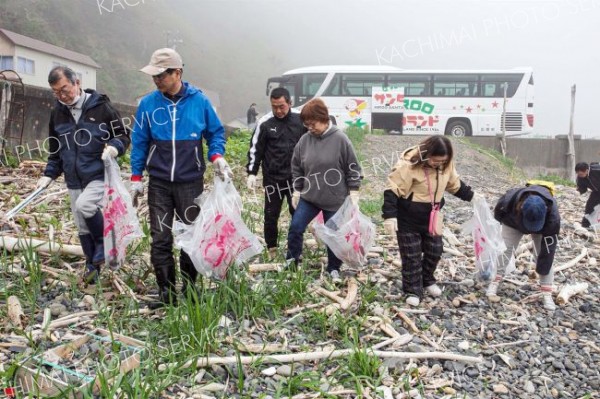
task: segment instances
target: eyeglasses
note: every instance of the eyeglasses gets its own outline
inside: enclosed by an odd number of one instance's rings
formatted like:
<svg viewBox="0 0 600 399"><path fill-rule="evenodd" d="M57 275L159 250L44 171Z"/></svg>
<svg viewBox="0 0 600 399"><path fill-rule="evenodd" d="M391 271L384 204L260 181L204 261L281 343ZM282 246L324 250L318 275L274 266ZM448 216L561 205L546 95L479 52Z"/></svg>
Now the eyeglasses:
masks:
<svg viewBox="0 0 600 399"><path fill-rule="evenodd" d="M66 85L63 86L63 87L58 90L56 90L52 89L53 94L57 97L68 95L70 94L73 88L73 86L69 87Z"/></svg>
<svg viewBox="0 0 600 399"><path fill-rule="evenodd" d="M307 128L314 128L318 122L314 121L309 121L311 122L307 122L303 123L303 126Z"/></svg>
<svg viewBox="0 0 600 399"><path fill-rule="evenodd" d="M163 72L157 75L153 75L152 78L155 80L159 80L159 81L164 79L169 75L173 73L173 70L170 70L168 69Z"/></svg>

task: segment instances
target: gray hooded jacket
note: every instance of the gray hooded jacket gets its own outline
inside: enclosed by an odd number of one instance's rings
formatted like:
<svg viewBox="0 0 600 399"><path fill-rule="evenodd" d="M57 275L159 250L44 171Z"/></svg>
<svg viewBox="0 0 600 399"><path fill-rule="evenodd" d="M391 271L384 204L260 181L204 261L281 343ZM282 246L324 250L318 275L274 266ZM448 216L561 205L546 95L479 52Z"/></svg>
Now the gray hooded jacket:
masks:
<svg viewBox="0 0 600 399"><path fill-rule="evenodd" d="M309 132L302 136L295 148L292 159L292 166L293 188L301 193L301 198L324 210L337 211L349 194L349 190L359 190L361 181L361 168L352 144L347 136L336 126L331 126L321 135L316 135Z"/></svg>

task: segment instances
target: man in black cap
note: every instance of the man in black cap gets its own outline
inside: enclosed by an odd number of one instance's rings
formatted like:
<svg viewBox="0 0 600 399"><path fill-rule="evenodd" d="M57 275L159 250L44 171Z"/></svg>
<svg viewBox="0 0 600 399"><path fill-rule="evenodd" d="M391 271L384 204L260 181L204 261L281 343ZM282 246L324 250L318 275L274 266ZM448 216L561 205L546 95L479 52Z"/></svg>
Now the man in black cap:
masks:
<svg viewBox="0 0 600 399"><path fill-rule="evenodd" d="M521 239L524 234L531 234L534 246L534 253L537 257L536 264L536 270L539 275L543 306L547 310L552 311L557 309L552 297L553 271L553 262L558 240L558 236L560 229L560 217L556 201L547 187L536 185L531 185L523 188L514 188L510 190L500 198L494 210L494 218L502 224L502 235L507 248L505 254L500 257L496 279L489 284L486 293L488 297L496 296L499 284L508 265Z"/></svg>

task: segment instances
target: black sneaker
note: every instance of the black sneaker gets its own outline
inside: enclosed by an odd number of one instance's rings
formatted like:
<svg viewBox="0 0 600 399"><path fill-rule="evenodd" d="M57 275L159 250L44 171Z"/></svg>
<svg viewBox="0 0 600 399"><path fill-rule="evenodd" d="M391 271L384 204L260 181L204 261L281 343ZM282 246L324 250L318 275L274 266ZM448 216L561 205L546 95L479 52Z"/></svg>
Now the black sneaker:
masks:
<svg viewBox="0 0 600 399"><path fill-rule="evenodd" d="M173 289L164 288L160 288L159 296L158 300L149 304L148 307L151 309L158 309L167 306L174 306L174 307L178 305L176 291Z"/></svg>
<svg viewBox="0 0 600 399"><path fill-rule="evenodd" d="M97 283L99 279L100 268L90 263L86 263L86 268L82 277L82 279L84 283L89 285L93 285Z"/></svg>

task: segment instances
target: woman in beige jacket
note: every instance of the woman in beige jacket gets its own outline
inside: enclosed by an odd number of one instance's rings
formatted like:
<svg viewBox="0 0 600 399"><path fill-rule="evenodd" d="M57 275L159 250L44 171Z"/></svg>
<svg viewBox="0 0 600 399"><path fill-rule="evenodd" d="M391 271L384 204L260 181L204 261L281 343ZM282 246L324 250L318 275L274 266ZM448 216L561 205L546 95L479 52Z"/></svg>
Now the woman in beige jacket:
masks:
<svg viewBox="0 0 600 399"><path fill-rule="evenodd" d="M432 209L441 209L444 204L444 192L446 191L465 201L471 201L474 194L471 188L459 179L453 160L453 149L450 140L443 136L433 136L426 139L418 145L405 150L388 177L388 185L384 193L384 203L382 209L386 234L397 236L402 263L402 284L404 293L408 296L406 302L412 306L418 306L424 292L436 297L442 295L434 277L434 273L441 257L443 249L442 237L432 230L430 220Z"/></svg>

